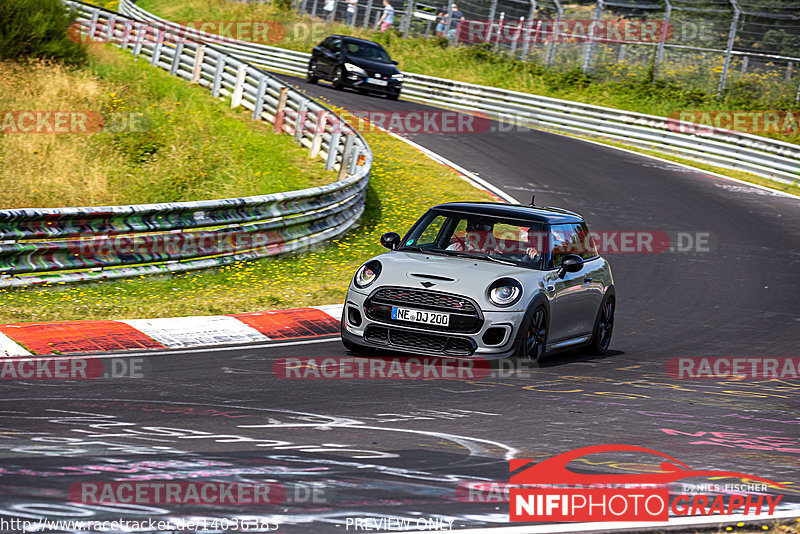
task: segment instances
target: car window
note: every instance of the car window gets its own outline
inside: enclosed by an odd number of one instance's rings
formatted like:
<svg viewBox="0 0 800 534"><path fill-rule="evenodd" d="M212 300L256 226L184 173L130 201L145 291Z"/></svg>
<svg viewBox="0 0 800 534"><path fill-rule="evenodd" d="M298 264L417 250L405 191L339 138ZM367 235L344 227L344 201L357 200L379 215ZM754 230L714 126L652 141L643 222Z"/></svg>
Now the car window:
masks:
<svg viewBox="0 0 800 534"><path fill-rule="evenodd" d="M546 248L542 246L542 230L541 225L508 220L498 217L479 214L455 214L427 213L405 238L403 247L418 247L430 250L441 250L450 255L500 260L528 267L540 269Z"/></svg>
<svg viewBox="0 0 800 534"><path fill-rule="evenodd" d="M383 63L391 63L391 59L386 51L378 45L370 43L362 43L350 42L346 44L346 50L348 54L353 57L360 58Z"/></svg>
<svg viewBox="0 0 800 534"><path fill-rule="evenodd" d="M586 224L582 223L579 224L561 224L551 226L550 238L551 252L551 256L549 264L549 268L556 268L560 267L563 256L567 254L575 254L586 260L596 257L598 255L595 242Z"/></svg>
<svg viewBox="0 0 800 534"><path fill-rule="evenodd" d="M421 247L430 246L437 246L438 241L437 241L440 236L442 229L448 221L447 217L441 216L437 216L426 226L422 229L421 233L417 236L414 244Z"/></svg>

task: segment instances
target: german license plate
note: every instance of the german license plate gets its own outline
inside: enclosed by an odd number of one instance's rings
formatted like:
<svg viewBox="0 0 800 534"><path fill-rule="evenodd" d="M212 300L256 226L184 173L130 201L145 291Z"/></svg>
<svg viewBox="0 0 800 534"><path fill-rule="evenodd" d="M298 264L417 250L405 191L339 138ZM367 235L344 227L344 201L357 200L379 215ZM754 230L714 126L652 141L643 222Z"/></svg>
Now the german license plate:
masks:
<svg viewBox="0 0 800 534"><path fill-rule="evenodd" d="M421 310L416 310L398 307L392 307L392 319L420 323L443 326L448 326L449 322L449 314L433 312Z"/></svg>
<svg viewBox="0 0 800 534"><path fill-rule="evenodd" d="M373 84L379 86L386 87L389 83L385 80L376 79L372 78L367 78L366 82L370 84Z"/></svg>

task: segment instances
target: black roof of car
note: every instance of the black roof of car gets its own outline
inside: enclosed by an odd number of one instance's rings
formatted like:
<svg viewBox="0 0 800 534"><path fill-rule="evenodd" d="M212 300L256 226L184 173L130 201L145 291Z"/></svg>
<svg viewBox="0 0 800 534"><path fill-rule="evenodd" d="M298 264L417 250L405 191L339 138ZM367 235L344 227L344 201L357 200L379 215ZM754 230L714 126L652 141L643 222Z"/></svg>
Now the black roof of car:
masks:
<svg viewBox="0 0 800 534"><path fill-rule="evenodd" d="M347 42L364 43L372 44L383 48L381 45L375 42L364 39L349 36L345 35L335 34L330 37L336 37L342 39L343 42Z"/></svg>
<svg viewBox="0 0 800 534"><path fill-rule="evenodd" d="M451 202L434 206L432 209L467 214L479 214L500 217L520 219L549 224L574 223L585 222L579 214L559 208L489 202Z"/></svg>

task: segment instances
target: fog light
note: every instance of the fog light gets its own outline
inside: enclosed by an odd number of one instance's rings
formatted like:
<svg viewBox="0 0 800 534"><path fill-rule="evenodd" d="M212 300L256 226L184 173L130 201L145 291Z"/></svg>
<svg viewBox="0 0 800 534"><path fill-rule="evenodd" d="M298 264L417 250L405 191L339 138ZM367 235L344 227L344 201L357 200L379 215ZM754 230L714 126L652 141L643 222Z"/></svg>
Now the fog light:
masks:
<svg viewBox="0 0 800 534"><path fill-rule="evenodd" d="M362 322L362 317L358 309L354 307L348 307L348 312L347 319L349 324L355 327L361 326Z"/></svg>
<svg viewBox="0 0 800 534"><path fill-rule="evenodd" d="M506 329L501 327L491 327L486 330L482 337L483 343L488 346L492 346L501 344L505 337Z"/></svg>

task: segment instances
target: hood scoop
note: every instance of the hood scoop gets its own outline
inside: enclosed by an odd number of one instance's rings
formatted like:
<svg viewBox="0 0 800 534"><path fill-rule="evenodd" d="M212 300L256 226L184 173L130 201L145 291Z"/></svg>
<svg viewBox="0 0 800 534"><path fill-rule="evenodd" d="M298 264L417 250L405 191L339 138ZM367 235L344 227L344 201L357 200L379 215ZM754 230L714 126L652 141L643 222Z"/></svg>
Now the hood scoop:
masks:
<svg viewBox="0 0 800 534"><path fill-rule="evenodd" d="M429 280L434 280L440 282L453 282L457 281L457 279L449 277L437 275L417 273L409 273L408 276L412 278L424 279Z"/></svg>

